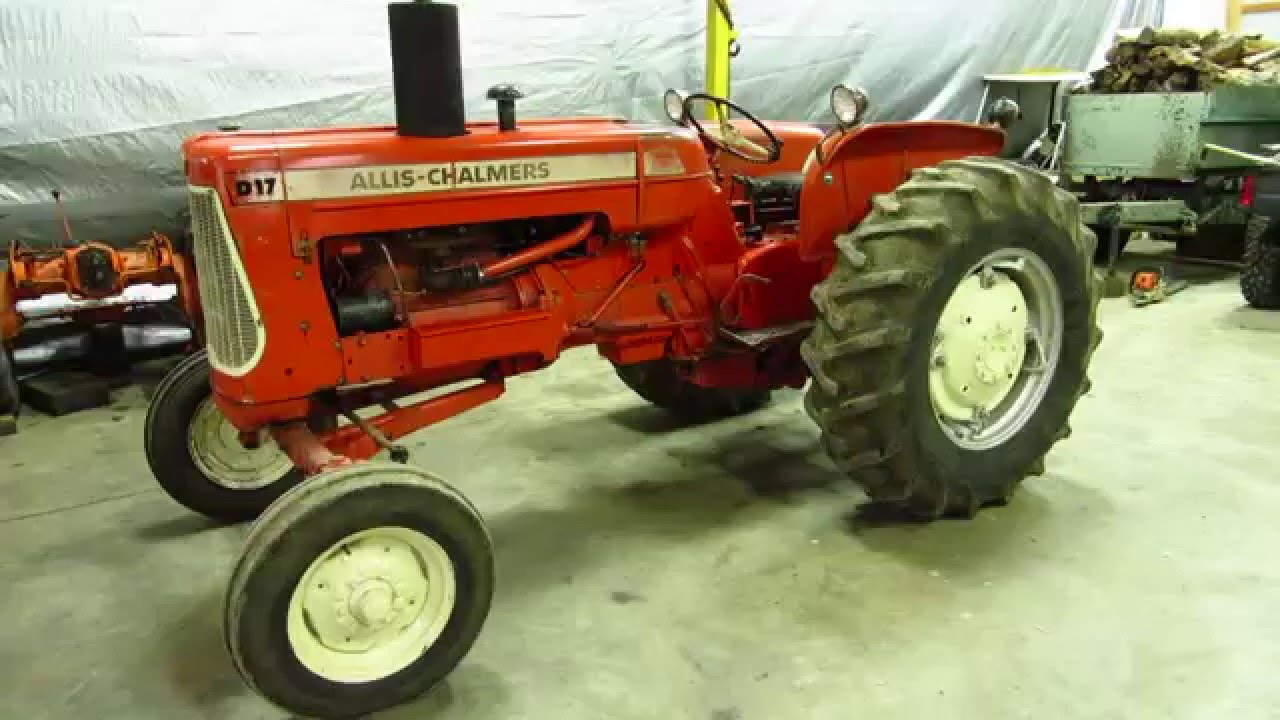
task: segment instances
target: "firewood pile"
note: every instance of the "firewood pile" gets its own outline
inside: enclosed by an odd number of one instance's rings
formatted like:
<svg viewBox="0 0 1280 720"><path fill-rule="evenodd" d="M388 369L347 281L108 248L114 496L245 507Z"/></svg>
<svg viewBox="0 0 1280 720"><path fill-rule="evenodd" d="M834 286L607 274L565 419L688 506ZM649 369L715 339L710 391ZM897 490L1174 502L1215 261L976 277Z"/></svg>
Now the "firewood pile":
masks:
<svg viewBox="0 0 1280 720"><path fill-rule="evenodd" d="M1092 73L1092 81L1076 88L1075 92L1100 93L1184 92L1208 91L1223 85L1258 86L1280 86L1280 42L1257 35L1187 29L1147 27L1119 32L1106 55L1107 65Z"/></svg>

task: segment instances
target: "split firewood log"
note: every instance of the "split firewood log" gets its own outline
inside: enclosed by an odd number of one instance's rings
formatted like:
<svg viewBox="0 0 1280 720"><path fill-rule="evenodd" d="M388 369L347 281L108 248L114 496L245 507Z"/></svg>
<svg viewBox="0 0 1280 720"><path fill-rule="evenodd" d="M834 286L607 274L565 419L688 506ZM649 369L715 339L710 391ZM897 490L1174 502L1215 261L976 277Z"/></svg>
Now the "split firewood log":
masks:
<svg viewBox="0 0 1280 720"><path fill-rule="evenodd" d="M1163 92L1191 92L1208 90L1217 85L1280 85L1280 41L1266 39L1257 34L1228 33L1218 30L1143 27L1121 30L1116 34L1114 43L1105 54L1107 65L1092 73L1091 81L1083 88L1072 90L1099 93Z"/></svg>

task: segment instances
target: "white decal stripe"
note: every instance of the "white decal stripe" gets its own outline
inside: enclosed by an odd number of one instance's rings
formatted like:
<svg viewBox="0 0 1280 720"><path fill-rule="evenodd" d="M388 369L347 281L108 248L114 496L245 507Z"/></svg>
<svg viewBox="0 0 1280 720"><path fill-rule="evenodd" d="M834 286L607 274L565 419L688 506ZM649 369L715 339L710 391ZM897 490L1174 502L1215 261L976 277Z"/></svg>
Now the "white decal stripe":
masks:
<svg viewBox="0 0 1280 720"><path fill-rule="evenodd" d="M290 201L382 196L402 194L578 183L636 178L636 152L551 156L450 163L366 166L286 171L285 176L286 198Z"/></svg>

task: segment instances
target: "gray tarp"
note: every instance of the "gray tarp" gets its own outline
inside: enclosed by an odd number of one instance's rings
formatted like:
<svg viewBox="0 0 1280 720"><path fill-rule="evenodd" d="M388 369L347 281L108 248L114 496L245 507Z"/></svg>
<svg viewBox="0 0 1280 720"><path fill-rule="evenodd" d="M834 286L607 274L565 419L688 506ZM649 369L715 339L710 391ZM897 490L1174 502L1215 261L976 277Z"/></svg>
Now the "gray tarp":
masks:
<svg viewBox="0 0 1280 720"><path fill-rule="evenodd" d="M58 237L49 201L52 188L63 190L79 236L126 242L154 227L172 232L183 200L178 144L185 135L229 121L253 128L389 122L392 117L385 3L371 0L121 0L105 4L87 0L0 0L0 215L0 243L16 237L40 245ZM732 0L743 48L734 65L734 99L759 116L781 119L826 119L828 89L839 81L866 87L873 101L872 119L972 118L976 112L983 73L1044 66L1091 69L1117 27L1151 23L1159 18L1159 0ZM468 115L491 118L494 109L482 96L491 84L514 80L528 94L518 110L525 115L614 114L645 120L660 119L660 94L668 87L695 89L702 85L705 10L703 0L460 0Z"/></svg>

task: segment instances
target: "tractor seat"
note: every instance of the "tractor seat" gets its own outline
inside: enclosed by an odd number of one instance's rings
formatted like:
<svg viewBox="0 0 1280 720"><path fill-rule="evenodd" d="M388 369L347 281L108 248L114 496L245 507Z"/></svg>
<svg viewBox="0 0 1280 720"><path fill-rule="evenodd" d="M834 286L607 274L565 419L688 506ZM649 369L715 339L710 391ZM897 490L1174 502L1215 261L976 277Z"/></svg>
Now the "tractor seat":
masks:
<svg viewBox="0 0 1280 720"><path fill-rule="evenodd" d="M749 199L760 209L769 209L788 205L798 209L799 199L804 180L804 173L781 173L758 177L735 175L734 179L743 186Z"/></svg>
<svg viewBox="0 0 1280 720"><path fill-rule="evenodd" d="M758 239L762 236L765 226L775 223L785 223L799 220L799 201L804 178L803 173L780 173L772 175L757 177L734 175L733 179L744 188L746 198L752 207L755 223L746 228L747 235ZM739 219L746 220L746 216Z"/></svg>

